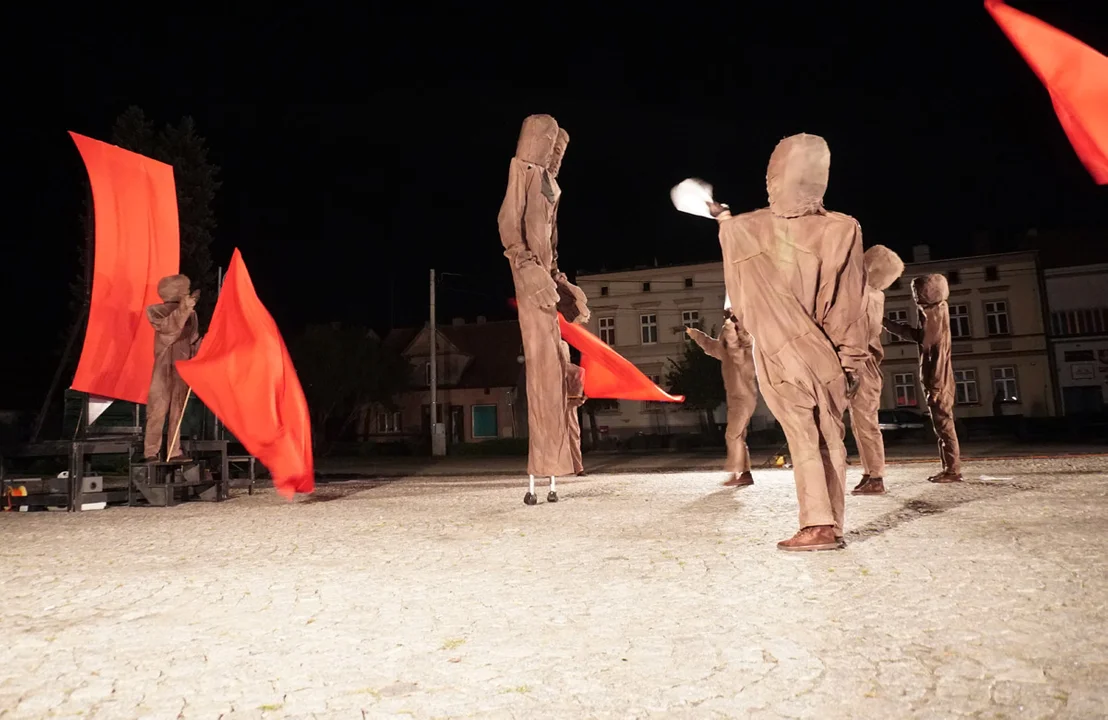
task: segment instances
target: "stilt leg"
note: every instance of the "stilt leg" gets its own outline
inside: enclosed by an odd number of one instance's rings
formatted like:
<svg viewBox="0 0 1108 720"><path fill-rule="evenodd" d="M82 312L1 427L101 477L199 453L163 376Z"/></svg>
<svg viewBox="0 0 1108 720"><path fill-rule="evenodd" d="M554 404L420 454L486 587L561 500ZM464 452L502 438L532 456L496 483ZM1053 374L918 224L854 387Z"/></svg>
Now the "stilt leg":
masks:
<svg viewBox="0 0 1108 720"><path fill-rule="evenodd" d="M533 475L529 475L529 490L524 499L525 505L537 505L537 498L535 494L535 480Z"/></svg>
<svg viewBox="0 0 1108 720"><path fill-rule="evenodd" d="M558 501L558 498L556 490L556 480L555 476L550 476L550 487L547 498L547 502L553 503Z"/></svg>

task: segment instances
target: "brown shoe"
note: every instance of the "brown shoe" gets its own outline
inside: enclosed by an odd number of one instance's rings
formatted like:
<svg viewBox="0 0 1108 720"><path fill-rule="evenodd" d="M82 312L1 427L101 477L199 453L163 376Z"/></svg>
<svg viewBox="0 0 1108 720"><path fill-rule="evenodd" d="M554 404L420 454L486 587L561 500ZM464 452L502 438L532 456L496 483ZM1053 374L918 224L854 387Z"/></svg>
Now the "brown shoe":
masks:
<svg viewBox="0 0 1108 720"><path fill-rule="evenodd" d="M729 487L744 487L753 485L754 483L751 472L747 471L741 473L733 473L730 479L724 482L722 486Z"/></svg>
<svg viewBox="0 0 1108 720"><path fill-rule="evenodd" d="M862 482L852 491L852 495L882 495L886 493L882 478L879 477L875 478L868 476L863 476Z"/></svg>
<svg viewBox="0 0 1108 720"><path fill-rule="evenodd" d="M834 526L830 525L804 527L790 539L779 542L777 546L779 550L788 551L817 551L842 549L843 541L835 536Z"/></svg>
<svg viewBox="0 0 1108 720"><path fill-rule="evenodd" d="M963 480L961 473L949 472L943 472L928 478L929 482L942 484L949 483L962 482Z"/></svg>
<svg viewBox="0 0 1108 720"><path fill-rule="evenodd" d="M586 477L587 473L583 470L580 471L576 473L577 478L578 477Z"/></svg>

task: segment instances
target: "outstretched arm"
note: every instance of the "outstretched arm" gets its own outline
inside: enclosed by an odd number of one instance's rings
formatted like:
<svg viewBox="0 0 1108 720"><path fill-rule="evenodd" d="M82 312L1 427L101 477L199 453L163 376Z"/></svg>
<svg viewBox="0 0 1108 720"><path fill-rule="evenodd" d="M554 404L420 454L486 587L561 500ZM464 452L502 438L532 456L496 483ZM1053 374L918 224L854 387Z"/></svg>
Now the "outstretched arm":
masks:
<svg viewBox="0 0 1108 720"><path fill-rule="evenodd" d="M720 340L711 337L698 329L690 327L686 329L687 335L708 355L718 360L722 361L724 348Z"/></svg>
<svg viewBox="0 0 1108 720"><path fill-rule="evenodd" d="M907 324L892 320L888 318L884 318L882 323L885 330L903 340L915 342L918 344L922 342L923 336L922 330L911 326Z"/></svg>

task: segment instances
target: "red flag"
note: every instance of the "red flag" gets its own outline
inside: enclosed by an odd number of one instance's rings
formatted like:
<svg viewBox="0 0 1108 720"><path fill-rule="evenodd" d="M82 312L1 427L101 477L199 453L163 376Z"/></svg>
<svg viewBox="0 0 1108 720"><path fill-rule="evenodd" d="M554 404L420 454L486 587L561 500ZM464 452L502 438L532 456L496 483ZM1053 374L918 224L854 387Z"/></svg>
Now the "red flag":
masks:
<svg viewBox="0 0 1108 720"><path fill-rule="evenodd" d="M559 313L559 323L562 336L571 345L582 353L581 366L584 371L584 392L587 397L596 398L682 403L685 398L668 394L655 384L635 366L582 326L570 323Z"/></svg>
<svg viewBox="0 0 1108 720"><path fill-rule="evenodd" d="M310 493L315 489L310 417L305 397L286 347L274 321L257 296L240 253L235 249L209 329L195 358L175 363L181 376L204 403L270 472L275 487L281 495L290 498L296 493Z"/></svg>
<svg viewBox="0 0 1108 720"><path fill-rule="evenodd" d="M71 388L91 395L145 404L153 370L154 330L144 315L146 306L161 302L155 287L161 278L179 273L179 233L177 200L172 166L70 131L85 164L91 184L95 229L92 295L84 344Z"/></svg>
<svg viewBox="0 0 1108 720"><path fill-rule="evenodd" d="M1000 0L985 0L985 7L1049 91L1056 113L1071 143L1081 160L1098 184L1108 184L1108 58L1087 45L1032 16L1009 7Z"/></svg>

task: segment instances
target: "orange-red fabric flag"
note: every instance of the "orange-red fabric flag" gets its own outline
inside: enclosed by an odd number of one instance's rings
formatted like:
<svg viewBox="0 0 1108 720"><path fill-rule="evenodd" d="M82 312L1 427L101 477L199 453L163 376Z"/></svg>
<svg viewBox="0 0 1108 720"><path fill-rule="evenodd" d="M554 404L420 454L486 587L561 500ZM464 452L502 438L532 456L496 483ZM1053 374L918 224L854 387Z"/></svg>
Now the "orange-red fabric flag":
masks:
<svg viewBox="0 0 1108 720"><path fill-rule="evenodd" d="M1035 17L1014 9L999 0L986 0L985 7L1048 90L1056 113L1072 145L1083 163L1098 184L1108 184L1108 58L1087 45Z"/></svg>
<svg viewBox="0 0 1108 720"><path fill-rule="evenodd" d="M209 328L194 359L176 362L177 370L194 392L251 454L268 469L278 492L287 498L314 491L314 470L309 409L291 359L274 320L259 300L240 253L235 249Z"/></svg>
<svg viewBox="0 0 1108 720"><path fill-rule="evenodd" d="M584 371L584 392L587 397L594 398L682 403L685 397L668 394L654 383L635 366L582 326L570 323L559 313L558 317L562 337L571 345L581 352L581 366Z"/></svg>
<svg viewBox="0 0 1108 720"><path fill-rule="evenodd" d="M145 314L145 307L161 302L155 287L161 278L179 273L179 230L177 200L172 166L109 144L70 132L86 166L92 190L95 232L92 295L84 343L71 389L97 396L138 403L146 403L154 362L154 331Z"/></svg>

